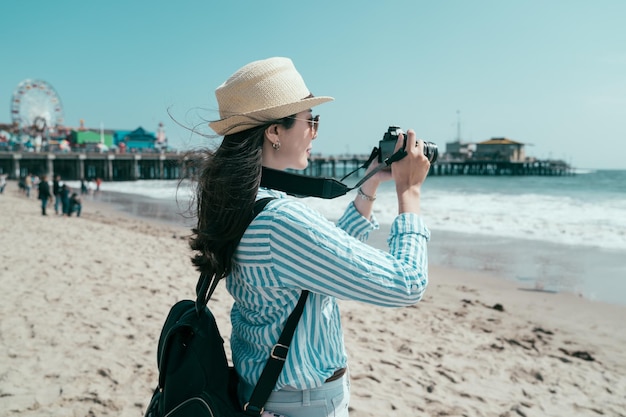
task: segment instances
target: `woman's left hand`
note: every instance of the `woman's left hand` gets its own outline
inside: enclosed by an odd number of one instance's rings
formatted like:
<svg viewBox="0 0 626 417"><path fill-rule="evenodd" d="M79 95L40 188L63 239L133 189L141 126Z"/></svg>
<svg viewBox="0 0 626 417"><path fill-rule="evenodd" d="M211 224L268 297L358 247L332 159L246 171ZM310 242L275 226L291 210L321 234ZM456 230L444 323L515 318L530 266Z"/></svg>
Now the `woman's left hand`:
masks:
<svg viewBox="0 0 626 417"><path fill-rule="evenodd" d="M393 179L390 169L381 169L364 183L360 187L361 191L370 198L363 198L360 196L355 197L354 203L357 210L365 217L369 219L371 217L373 205L378 187L381 183L389 181ZM367 169L365 175L368 174L380 165L378 161L374 160Z"/></svg>
<svg viewBox="0 0 626 417"><path fill-rule="evenodd" d="M384 168L379 170L375 175L366 182L373 181L377 185L384 182L391 181L393 178L391 174L391 170L388 168ZM369 174L372 171L377 168L380 164L377 159L374 159L366 171L365 175Z"/></svg>

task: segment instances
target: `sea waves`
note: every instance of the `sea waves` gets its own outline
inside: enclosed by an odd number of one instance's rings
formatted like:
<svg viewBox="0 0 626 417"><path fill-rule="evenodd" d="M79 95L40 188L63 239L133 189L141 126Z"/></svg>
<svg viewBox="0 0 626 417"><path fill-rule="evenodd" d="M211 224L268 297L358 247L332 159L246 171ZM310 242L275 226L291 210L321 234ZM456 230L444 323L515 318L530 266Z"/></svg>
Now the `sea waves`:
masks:
<svg viewBox="0 0 626 417"><path fill-rule="evenodd" d="M614 195L609 198L586 199L583 195L565 195L556 188L553 193L546 192L545 188L514 193L507 192L507 186L503 183L501 190L489 191L479 187L461 192L451 187L432 187L422 192L422 214L431 229L482 235L539 240L553 243L621 250L626 250L626 196ZM157 205L160 200L188 201L193 192L193 185L187 182L180 183L170 180L102 183L102 190L128 194L134 194L154 198ZM397 201L393 185L389 182L379 189L374 213L380 223L390 224L397 214ZM355 197L356 191L332 200L309 198L303 199L331 220L335 220L342 214L345 207Z"/></svg>

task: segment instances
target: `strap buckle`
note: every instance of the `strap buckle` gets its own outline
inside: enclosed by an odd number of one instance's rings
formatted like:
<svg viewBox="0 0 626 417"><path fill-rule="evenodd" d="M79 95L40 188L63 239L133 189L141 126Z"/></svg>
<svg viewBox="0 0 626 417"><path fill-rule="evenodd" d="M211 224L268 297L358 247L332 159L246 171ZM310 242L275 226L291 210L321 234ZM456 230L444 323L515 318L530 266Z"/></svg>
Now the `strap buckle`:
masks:
<svg viewBox="0 0 626 417"><path fill-rule="evenodd" d="M276 343L272 348L270 355L271 358L283 361L283 362L286 361L286 357L289 349L289 346L288 346Z"/></svg>
<svg viewBox="0 0 626 417"><path fill-rule="evenodd" d="M245 412L256 413L254 414L258 413L258 415L262 415L264 411L264 407L259 408L255 406L251 406L249 402L246 402L243 406L243 411Z"/></svg>

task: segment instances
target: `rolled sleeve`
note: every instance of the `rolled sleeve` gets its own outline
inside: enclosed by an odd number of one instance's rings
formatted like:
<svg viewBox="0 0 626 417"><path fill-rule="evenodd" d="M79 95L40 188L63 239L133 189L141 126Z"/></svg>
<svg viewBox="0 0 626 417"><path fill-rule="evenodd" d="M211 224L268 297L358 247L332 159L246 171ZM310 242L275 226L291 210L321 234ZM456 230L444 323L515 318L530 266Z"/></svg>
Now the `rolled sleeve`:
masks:
<svg viewBox="0 0 626 417"><path fill-rule="evenodd" d="M343 215L337 222L337 226L353 237L364 243L369 237L369 233L375 230L379 229L379 224L375 216L373 215L368 219L361 215L359 211L356 208L353 202L350 202Z"/></svg>
<svg viewBox="0 0 626 417"><path fill-rule="evenodd" d="M428 243L430 239L430 232L421 216L414 213L403 213L398 215L392 224L389 238L388 239L388 243L391 248L393 239L401 237L404 235L420 235L424 237Z"/></svg>

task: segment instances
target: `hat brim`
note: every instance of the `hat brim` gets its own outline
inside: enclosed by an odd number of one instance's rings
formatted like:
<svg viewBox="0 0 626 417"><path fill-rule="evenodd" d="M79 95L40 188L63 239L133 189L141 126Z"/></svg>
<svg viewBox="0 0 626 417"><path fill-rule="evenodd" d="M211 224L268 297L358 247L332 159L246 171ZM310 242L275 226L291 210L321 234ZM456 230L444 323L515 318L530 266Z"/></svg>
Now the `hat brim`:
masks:
<svg viewBox="0 0 626 417"><path fill-rule="evenodd" d="M324 96L307 98L296 102L259 110L243 114L238 114L215 121L210 122L209 125L219 136L234 134L248 129L257 126L298 113L329 101L333 101L334 97Z"/></svg>

